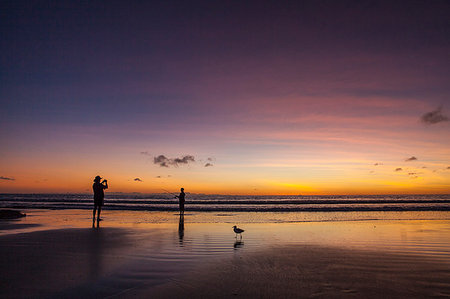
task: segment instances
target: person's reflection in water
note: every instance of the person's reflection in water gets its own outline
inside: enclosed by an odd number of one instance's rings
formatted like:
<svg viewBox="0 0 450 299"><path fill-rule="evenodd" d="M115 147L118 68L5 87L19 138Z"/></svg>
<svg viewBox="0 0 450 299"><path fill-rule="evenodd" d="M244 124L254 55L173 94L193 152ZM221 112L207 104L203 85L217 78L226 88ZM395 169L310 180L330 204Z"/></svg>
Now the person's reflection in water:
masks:
<svg viewBox="0 0 450 299"><path fill-rule="evenodd" d="M103 270L102 267L102 256L103 256L102 252L103 242L102 237L101 230L99 230L97 225L97 229L91 230L89 237L88 243L90 248L89 253L89 278L91 282L95 281L100 277Z"/></svg>
<svg viewBox="0 0 450 299"><path fill-rule="evenodd" d="M184 232L184 214L180 214L179 219L179 225L178 229L179 239L180 246L183 246Z"/></svg>
<svg viewBox="0 0 450 299"><path fill-rule="evenodd" d="M243 247L244 243L244 242L240 240L236 240L233 246L236 250L237 249Z"/></svg>

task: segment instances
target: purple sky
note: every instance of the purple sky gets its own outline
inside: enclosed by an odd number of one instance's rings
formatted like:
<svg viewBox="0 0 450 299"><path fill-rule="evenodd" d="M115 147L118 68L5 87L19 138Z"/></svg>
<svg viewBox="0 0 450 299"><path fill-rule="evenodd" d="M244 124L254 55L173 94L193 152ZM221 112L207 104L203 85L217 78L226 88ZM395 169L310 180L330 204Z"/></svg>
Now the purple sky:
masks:
<svg viewBox="0 0 450 299"><path fill-rule="evenodd" d="M60 190L51 184L39 187L33 182L60 177L54 169L80 181L73 190L83 190L82 173L89 178L99 172L125 180L119 173L126 173L134 183L133 177L148 177L139 191L152 191L161 169L141 157L140 152L175 157L194 155L197 160L215 156L215 164L207 174L195 169L174 168L169 186L190 183L202 191L201 183L206 177L217 176L205 185L207 191L225 191L224 187L213 188L225 180L237 193L257 189L264 193L283 193L283 186L298 185L318 193L345 192L326 188L327 182L334 186L339 185L338 172L348 181L373 170L362 168L377 161L390 161L394 168L406 157L420 153L425 164L416 167L429 167L436 171L419 183L405 182L400 189L389 189L386 182L400 182L386 170L376 179L366 178L358 190L397 192L421 192L431 185L438 193L449 187L448 174L435 175L450 164L448 110L450 106L450 3L446 1L258 1L86 1L2 1L0 12L1 48L0 69L0 138L2 145L0 152L0 176L16 180L0 180L0 191L35 190ZM427 125L419 122L422 115L440 108L444 121ZM250 188L231 180L235 172L241 175L240 181L252 181ZM40 165L53 165L42 178ZM124 190L133 190L131 183L116 183ZM324 171L316 162L322 158L328 166ZM119 159L128 163L110 168ZM357 166L347 158L352 156L359 161ZM65 164L68 160L77 165L76 169ZM286 193L299 191L286 186ZM340 161L339 171L333 168Z"/></svg>

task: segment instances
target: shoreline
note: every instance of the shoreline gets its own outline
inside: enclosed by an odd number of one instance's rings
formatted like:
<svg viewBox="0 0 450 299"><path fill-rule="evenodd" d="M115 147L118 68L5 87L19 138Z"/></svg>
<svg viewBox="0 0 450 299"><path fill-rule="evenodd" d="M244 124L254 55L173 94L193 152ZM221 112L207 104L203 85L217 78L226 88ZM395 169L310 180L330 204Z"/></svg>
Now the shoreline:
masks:
<svg viewBox="0 0 450 299"><path fill-rule="evenodd" d="M183 217L171 212L104 211L99 227L92 227L92 214L84 210L26 210L27 218L0 221L0 297L16 298L35 297L65 298L117 296L121 298L171 298L179 296L197 298L212 297L225 298L233 296L270 298L282 296L287 298L302 297L399 297L450 296L450 239L450 213L424 213L438 218L425 220L389 219L389 213L380 215L385 219L373 220L354 219L360 212L345 220L346 213L334 213L335 219L318 219L308 222L288 222L290 215L277 213L186 213ZM236 238L231 227L235 224L245 229L242 238ZM407 212L401 215L410 218L419 214Z"/></svg>
<svg viewBox="0 0 450 299"><path fill-rule="evenodd" d="M401 221L450 221L450 211L405 211L357 212L353 211L339 212L244 212L204 211L198 212L186 211L184 215L184 221L192 224L196 223L201 224L217 223L232 224L298 224L343 223ZM38 230L69 228L90 228L92 224L92 210L82 209L22 209L18 211L25 213L25 217L13 219L0 219L0 235L22 232L30 232ZM159 224L163 225L178 224L181 216L175 211L148 211L112 210L105 206L101 215L105 221L100 222L100 226L115 227L119 228L126 227L135 227Z"/></svg>
<svg viewBox="0 0 450 299"><path fill-rule="evenodd" d="M354 212L251 212L199 212L187 211L184 215L184 222L192 224L242 224L314 224L353 223L397 221L450 221L450 211L412 211ZM71 228L90 228L92 224L92 211L84 209L22 209L27 216L15 219L0 219L0 235L56 229ZM112 210L104 208L101 215L105 221L100 222L100 226L122 228L133 227L131 228L145 227L152 225L170 225L179 223L180 217L178 212L170 211L130 211Z"/></svg>
<svg viewBox="0 0 450 299"><path fill-rule="evenodd" d="M334 207L306 208L308 207L300 208L264 208L258 209L252 208L248 209L230 208L223 207L215 208L196 208L188 207L184 210L187 212L241 212L243 213L248 212L258 212L265 213L278 212L282 213L285 212L307 212L311 213L322 212L423 212L427 211L444 212L450 211L450 206L441 206L437 207ZM92 204L84 206L76 205L72 206L44 207L31 207L22 205L10 206L0 209L19 210L35 209L58 210L92 210ZM109 205L104 210L127 211L160 212L179 212L179 207L155 208L144 208L140 207L132 208L124 206L117 206Z"/></svg>
<svg viewBox="0 0 450 299"><path fill-rule="evenodd" d="M0 287L0 296L10 298L40 297L59 298L117 296L121 298L227 298L231 297L254 298L342 297L349 298L412 298L450 295L450 261L437 261L425 254L409 253L393 253L370 249L362 250L332 246L274 244L270 247L244 251L246 240L240 241L243 247L236 247L230 254L183 259L173 252L171 257L164 255L159 259L154 259L160 254L156 248L151 259L141 254L147 252L147 248L140 248L141 237L136 237L130 229L105 228L99 229L63 229L11 235L0 237L0 273L4 274ZM158 233L151 233L151 238L158 238Z"/></svg>

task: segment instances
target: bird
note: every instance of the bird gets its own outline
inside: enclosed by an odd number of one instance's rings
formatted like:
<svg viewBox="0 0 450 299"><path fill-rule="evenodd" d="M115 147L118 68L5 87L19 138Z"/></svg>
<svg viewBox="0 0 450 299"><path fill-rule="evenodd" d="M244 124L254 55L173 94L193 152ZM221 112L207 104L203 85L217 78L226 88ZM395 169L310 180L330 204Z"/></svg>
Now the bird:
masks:
<svg viewBox="0 0 450 299"><path fill-rule="evenodd" d="M242 237L241 233L245 231L244 230L239 228L235 225L234 227L233 225L233 230L235 233L237 238L238 233L242 239Z"/></svg>

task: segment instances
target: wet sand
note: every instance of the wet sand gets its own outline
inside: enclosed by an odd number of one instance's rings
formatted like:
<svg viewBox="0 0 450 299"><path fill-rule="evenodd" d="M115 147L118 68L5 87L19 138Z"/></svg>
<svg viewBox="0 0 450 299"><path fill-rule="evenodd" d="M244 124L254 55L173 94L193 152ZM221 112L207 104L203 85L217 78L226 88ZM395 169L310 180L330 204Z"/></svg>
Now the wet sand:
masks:
<svg viewBox="0 0 450 299"><path fill-rule="evenodd" d="M242 223L245 230L242 240L235 239L230 223L193 222L194 219L209 219L214 215L186 215L183 219L174 214L130 213L105 213L99 228L93 228L89 215L82 211L50 211L40 212L28 211L28 219L0 222L0 298L93 298L102 298L112 296L119 298L225 298L233 297L258 298L338 297L379 298L450 297L450 220L426 220L348 221L293 223ZM164 223L160 220L149 223L145 219L163 219ZM244 218L233 218L235 222Z"/></svg>
<svg viewBox="0 0 450 299"><path fill-rule="evenodd" d="M120 265L122 261L123 252L130 243L123 231L116 229L106 229L101 232L89 229L68 229L64 230L52 230L4 236L0 238L1 243L0 248L0 298L23 298L55 296L60 292L85 284L92 282L112 271Z"/></svg>
<svg viewBox="0 0 450 299"><path fill-rule="evenodd" d="M156 288L148 289L134 290L126 294L128 298L232 298L236 297L245 298L405 298L450 297L450 269L448 264L442 264L431 261L422 256L385 254L368 251L346 250L313 246L287 246L247 255L220 263L206 266L190 273L182 278Z"/></svg>

